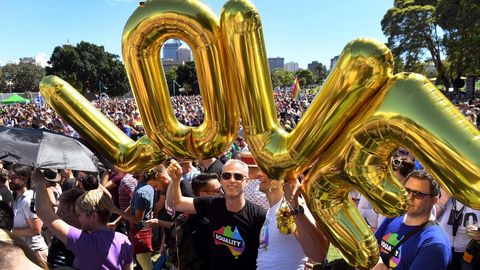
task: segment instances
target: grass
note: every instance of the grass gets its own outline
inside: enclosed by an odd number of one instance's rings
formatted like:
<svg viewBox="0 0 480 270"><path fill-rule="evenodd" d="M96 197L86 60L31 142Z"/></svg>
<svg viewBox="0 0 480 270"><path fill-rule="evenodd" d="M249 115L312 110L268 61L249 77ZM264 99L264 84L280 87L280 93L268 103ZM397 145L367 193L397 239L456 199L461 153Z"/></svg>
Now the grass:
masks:
<svg viewBox="0 0 480 270"><path fill-rule="evenodd" d="M341 258L341 256L339 252L332 246L334 245L330 245L329 248L327 256L328 261L333 261L333 260Z"/></svg>

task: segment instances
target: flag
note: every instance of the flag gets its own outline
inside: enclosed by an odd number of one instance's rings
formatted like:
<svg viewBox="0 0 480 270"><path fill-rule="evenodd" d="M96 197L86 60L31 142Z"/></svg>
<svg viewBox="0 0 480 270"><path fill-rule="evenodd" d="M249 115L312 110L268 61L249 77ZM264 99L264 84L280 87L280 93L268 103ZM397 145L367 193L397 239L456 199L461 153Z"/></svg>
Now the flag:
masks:
<svg viewBox="0 0 480 270"><path fill-rule="evenodd" d="M299 99L300 87L298 79L298 77L297 77L292 85L292 94L293 98L297 100Z"/></svg>
<svg viewBox="0 0 480 270"><path fill-rule="evenodd" d="M45 103L45 99L43 97L40 92L39 92L37 97L36 97L34 101L36 105L40 106L44 104Z"/></svg>

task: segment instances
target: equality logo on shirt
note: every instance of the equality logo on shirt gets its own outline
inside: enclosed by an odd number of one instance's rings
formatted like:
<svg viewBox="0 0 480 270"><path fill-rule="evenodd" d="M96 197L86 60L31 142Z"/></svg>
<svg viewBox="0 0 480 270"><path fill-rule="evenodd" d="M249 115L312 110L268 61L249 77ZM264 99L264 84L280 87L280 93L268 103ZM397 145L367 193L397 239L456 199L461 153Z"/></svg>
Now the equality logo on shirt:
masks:
<svg viewBox="0 0 480 270"><path fill-rule="evenodd" d="M263 249L267 250L267 249L269 245L269 220L267 219L261 229L259 239L259 249Z"/></svg>
<svg viewBox="0 0 480 270"><path fill-rule="evenodd" d="M225 245L230 251L235 258L238 258L243 252L245 248L245 243L237 228L232 231L230 225L225 227L221 227L220 229L213 232L214 242L215 245Z"/></svg>
<svg viewBox="0 0 480 270"><path fill-rule="evenodd" d="M385 254L389 254L392 249L399 243L398 234L396 233L390 233L385 235L382 239L380 246L381 246L381 252ZM389 267L393 268L397 267L401 259L401 247L399 247L394 253L389 262L388 261Z"/></svg>

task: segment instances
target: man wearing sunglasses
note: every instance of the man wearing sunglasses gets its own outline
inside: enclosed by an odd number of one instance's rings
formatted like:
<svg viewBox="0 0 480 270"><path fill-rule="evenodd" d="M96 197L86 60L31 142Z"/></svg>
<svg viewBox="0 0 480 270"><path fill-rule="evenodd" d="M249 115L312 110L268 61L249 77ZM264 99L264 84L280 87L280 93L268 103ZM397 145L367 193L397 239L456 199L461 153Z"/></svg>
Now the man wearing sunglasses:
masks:
<svg viewBox="0 0 480 270"><path fill-rule="evenodd" d="M373 269L377 270L382 269L430 269L443 270L447 268L452 259L451 246L445 231L438 225L432 213L432 209L439 199L440 188L437 182L425 171L414 171L407 176L405 184L405 188L410 196L411 204L406 214L399 217L385 219L375 233L381 255L379 262Z"/></svg>
<svg viewBox="0 0 480 270"><path fill-rule="evenodd" d="M210 222L210 235L212 236L210 258L210 269L255 269L259 243L259 234L265 219L266 211L259 206L245 199L244 191L248 177L248 165L241 161L232 159L227 161L223 169L221 176L221 185L224 192L224 197L213 196L190 198L182 196L180 191L181 167L174 160L167 169L172 180L168 188L167 195L167 205L178 211L194 214L208 218Z"/></svg>

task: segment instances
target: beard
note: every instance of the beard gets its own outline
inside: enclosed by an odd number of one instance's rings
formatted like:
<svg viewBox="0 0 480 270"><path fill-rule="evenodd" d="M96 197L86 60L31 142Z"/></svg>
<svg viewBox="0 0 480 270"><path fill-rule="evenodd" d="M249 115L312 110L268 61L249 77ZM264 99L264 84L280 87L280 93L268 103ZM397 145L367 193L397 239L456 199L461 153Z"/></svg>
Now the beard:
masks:
<svg viewBox="0 0 480 270"><path fill-rule="evenodd" d="M17 191L23 189L26 185L23 183L14 183L10 182L10 189L13 191Z"/></svg>

